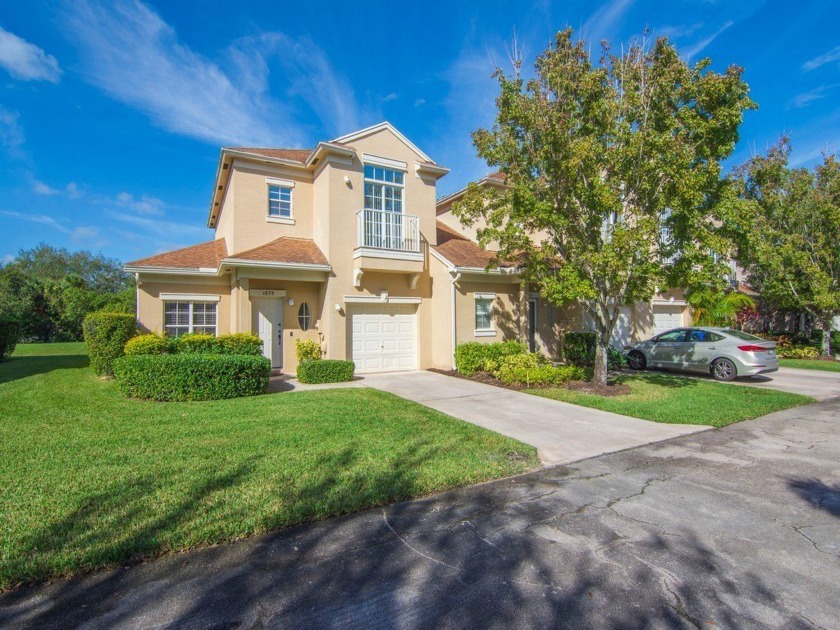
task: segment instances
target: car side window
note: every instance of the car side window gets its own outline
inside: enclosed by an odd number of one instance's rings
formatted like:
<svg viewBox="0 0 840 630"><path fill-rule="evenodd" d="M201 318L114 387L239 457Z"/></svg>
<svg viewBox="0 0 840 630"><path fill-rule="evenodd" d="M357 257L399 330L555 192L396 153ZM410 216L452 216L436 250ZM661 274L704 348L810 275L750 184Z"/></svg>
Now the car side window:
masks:
<svg viewBox="0 0 840 630"><path fill-rule="evenodd" d="M689 334L689 342L711 342L720 341L724 337L710 331L700 330L691 330Z"/></svg>
<svg viewBox="0 0 840 630"><path fill-rule="evenodd" d="M656 342L681 342L685 340L686 330L674 330L662 334L656 338Z"/></svg>

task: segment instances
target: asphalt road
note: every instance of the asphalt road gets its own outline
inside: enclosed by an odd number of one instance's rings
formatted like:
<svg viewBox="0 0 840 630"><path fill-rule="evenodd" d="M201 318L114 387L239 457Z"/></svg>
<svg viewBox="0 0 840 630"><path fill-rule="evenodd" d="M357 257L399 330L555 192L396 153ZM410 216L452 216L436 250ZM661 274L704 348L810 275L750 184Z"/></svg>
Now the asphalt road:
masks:
<svg viewBox="0 0 840 630"><path fill-rule="evenodd" d="M840 628L840 400L835 400L539 472L304 526L247 541L169 557L145 564L8 593L0 598L0 627L149 628L303 627L470 628L561 627L568 628Z"/></svg>

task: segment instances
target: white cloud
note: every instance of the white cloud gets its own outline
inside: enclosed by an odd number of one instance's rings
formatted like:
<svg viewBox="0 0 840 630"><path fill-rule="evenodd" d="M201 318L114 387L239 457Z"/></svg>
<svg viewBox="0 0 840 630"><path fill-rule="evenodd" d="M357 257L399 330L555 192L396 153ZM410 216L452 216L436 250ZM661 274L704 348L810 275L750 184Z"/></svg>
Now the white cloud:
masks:
<svg viewBox="0 0 840 630"><path fill-rule="evenodd" d="M419 98L414 101L414 107L418 107L423 106L426 102L427 101L423 98Z"/></svg>
<svg viewBox="0 0 840 630"><path fill-rule="evenodd" d="M802 65L802 69L807 72L818 68L826 64L840 60L840 46L837 46L829 51L806 62Z"/></svg>
<svg viewBox="0 0 840 630"><path fill-rule="evenodd" d="M295 107L309 107L320 120L326 133L345 132L358 128L362 117L351 85L332 66L322 50L306 38L294 39L282 33L267 33L237 40L224 51L218 63L195 52L179 39L174 29L149 7L138 1L119 0L111 5L95 0L80 0L69 5L67 23L68 35L78 46L87 78L114 98L147 114L154 123L167 130L214 144L270 146L308 146L311 142L310 133L297 119ZM272 98L269 83L271 76L269 60L278 72L278 81L286 90L285 99Z"/></svg>
<svg viewBox="0 0 840 630"><path fill-rule="evenodd" d="M77 42L88 79L116 99L143 111L157 124L170 131L213 143L294 146L302 144L303 137L289 121L289 110L269 98L264 60L257 51L249 64L236 63L229 67L237 72L229 74L219 65L194 52L178 40L175 30L143 3L122 1L106 6L88 0L71 4L67 22L68 34Z"/></svg>
<svg viewBox="0 0 840 630"><path fill-rule="evenodd" d="M47 196L52 196L56 195L60 192L58 189L50 187L50 186L43 182L35 179L33 186L33 191L37 194Z"/></svg>
<svg viewBox="0 0 840 630"><path fill-rule="evenodd" d="M581 31L582 36L588 39L600 41L605 39L609 40L614 36L615 32L628 8L633 4L633 0L611 0L603 5L590 16L583 25Z"/></svg>
<svg viewBox="0 0 840 630"><path fill-rule="evenodd" d="M80 190L75 182L71 182L66 185L65 190L66 194L72 199L77 199L82 197L83 195L82 191Z"/></svg>
<svg viewBox="0 0 840 630"><path fill-rule="evenodd" d="M703 39L690 46L683 48L682 52L684 59L690 59L701 52L715 40L719 36L728 29L735 23L733 20L727 20L719 29Z"/></svg>
<svg viewBox="0 0 840 630"><path fill-rule="evenodd" d="M192 243L202 239L206 240L213 233L207 228L200 225L175 222L116 212L108 212L109 216L116 220L138 228L142 228L145 233L164 237L171 239L175 234Z"/></svg>
<svg viewBox="0 0 840 630"><path fill-rule="evenodd" d="M19 113L8 110L0 106L0 145L10 150L15 149L24 143L24 136L23 131L18 122Z"/></svg>
<svg viewBox="0 0 840 630"><path fill-rule="evenodd" d="M666 25L656 28L653 34L658 37L665 37L671 40L690 36L700 29L704 26L704 22L697 22L689 25Z"/></svg>
<svg viewBox="0 0 840 630"><path fill-rule="evenodd" d="M0 27L0 65L8 71L11 76L17 79L26 81L35 80L43 80L55 83L59 82L62 72L56 58L48 54L41 48Z"/></svg>
<svg viewBox="0 0 840 630"><path fill-rule="evenodd" d="M44 215L33 215L12 211L0 210L0 216L21 220L47 226L57 230L67 235L74 241L85 241L98 236L98 229L93 226L78 226L71 228L60 222L52 217Z"/></svg>
<svg viewBox="0 0 840 630"><path fill-rule="evenodd" d="M832 85L824 85L808 91L799 94L792 100L791 105L795 108L802 108L814 101L822 99L826 97L828 92L835 88L837 88L840 84L834 84Z"/></svg>
<svg viewBox="0 0 840 630"><path fill-rule="evenodd" d="M116 204L130 209L141 214L163 216L165 203L160 199L146 195L142 195L139 199L127 192L120 192L116 198Z"/></svg>
<svg viewBox="0 0 840 630"><path fill-rule="evenodd" d="M382 102L389 102L395 100L399 98L399 96L396 92L392 92L380 98Z"/></svg>
<svg viewBox="0 0 840 630"><path fill-rule="evenodd" d="M15 259L16 257L11 254L7 254L0 258L0 264L8 264L12 263Z"/></svg>

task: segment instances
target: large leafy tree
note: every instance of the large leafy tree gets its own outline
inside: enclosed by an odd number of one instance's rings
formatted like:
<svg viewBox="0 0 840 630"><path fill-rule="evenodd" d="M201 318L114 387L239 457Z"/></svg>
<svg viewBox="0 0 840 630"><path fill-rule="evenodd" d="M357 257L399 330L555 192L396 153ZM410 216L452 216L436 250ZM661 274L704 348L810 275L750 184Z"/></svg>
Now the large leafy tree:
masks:
<svg viewBox="0 0 840 630"><path fill-rule="evenodd" d="M826 154L822 162L813 168L791 168L789 161L791 146L788 138L784 138L766 154L754 157L736 171L735 179L742 197L747 203L748 210L739 249L739 260L746 270L751 286L761 293L763 300L781 309L800 309L809 313L824 332L822 350L824 356L831 356L830 333L833 318L840 315L840 163L837 156Z"/></svg>
<svg viewBox="0 0 840 630"><path fill-rule="evenodd" d="M40 341L71 340L81 338L81 325L85 315L93 310L106 309L133 312L135 288L130 276L122 271L122 263L84 250L74 252L41 244L32 249L21 251L13 261L0 267L0 316L10 317L18 321L22 338Z"/></svg>
<svg viewBox="0 0 840 630"><path fill-rule="evenodd" d="M754 107L740 68L732 66L722 74L710 71L708 59L689 66L666 39L635 43L618 55L605 47L600 59L592 60L588 45L566 30L558 33L552 45L537 59L533 78L524 79L518 59L510 76L499 68L495 74L500 86L494 127L473 132L473 140L479 156L506 173L509 187L501 192L472 186L456 210L463 222L484 218L487 225L478 231L480 243L499 242L499 258L520 258L523 280L534 284L554 305L578 300L594 322L597 339L595 382L606 385L609 340L622 305L650 299L659 287L719 284L725 271L712 252L729 253L723 210L737 207L718 203L727 193L727 183L721 176L721 161L733 152L744 110Z"/></svg>

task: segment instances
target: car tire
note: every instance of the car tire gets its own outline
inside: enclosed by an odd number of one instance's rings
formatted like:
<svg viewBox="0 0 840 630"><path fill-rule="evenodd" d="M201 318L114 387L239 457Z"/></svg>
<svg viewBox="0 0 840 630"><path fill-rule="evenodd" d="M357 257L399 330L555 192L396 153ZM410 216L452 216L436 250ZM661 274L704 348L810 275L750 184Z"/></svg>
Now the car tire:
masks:
<svg viewBox="0 0 840 630"><path fill-rule="evenodd" d="M715 380L726 382L732 382L737 376L737 370L735 364L728 359L723 358L715 361L711 367L711 373Z"/></svg>
<svg viewBox="0 0 840 630"><path fill-rule="evenodd" d="M646 369L647 363L646 358L643 353L638 351L634 351L629 353L627 357L629 367L634 370L642 370Z"/></svg>

